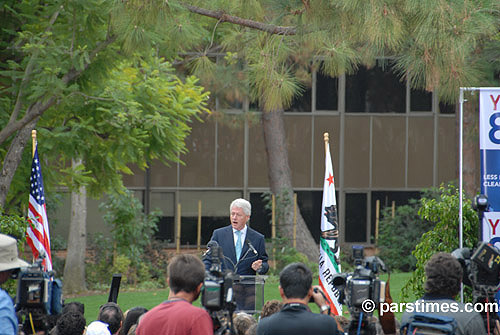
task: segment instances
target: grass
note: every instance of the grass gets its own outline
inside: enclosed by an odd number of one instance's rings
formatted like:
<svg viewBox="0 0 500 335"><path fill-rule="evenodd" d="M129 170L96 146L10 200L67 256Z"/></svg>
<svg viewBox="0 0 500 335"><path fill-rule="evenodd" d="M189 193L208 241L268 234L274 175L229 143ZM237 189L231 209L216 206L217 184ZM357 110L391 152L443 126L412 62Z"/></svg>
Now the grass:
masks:
<svg viewBox="0 0 500 335"><path fill-rule="evenodd" d="M121 292L118 297L118 303L124 311L133 307L140 306L150 309L168 299L169 289L158 289L146 291L137 291L128 289ZM65 299L66 302L75 301L79 301L85 305L85 317L88 323L97 319L98 311L100 306L107 302L108 292L100 294L96 294L74 297ZM395 273L391 275L390 285L391 295L395 302L400 302L401 298L400 293L403 286L410 277L412 273ZM264 292L264 297L265 301L273 299L281 300L278 289L279 281L278 276L269 276L266 281ZM310 306L313 312L318 313L319 311L316 305L312 304ZM384 274L380 276L380 280L386 280L388 275ZM193 304L200 307L200 298ZM397 312L396 316L400 319L402 314ZM317 284L317 278L313 283L313 285ZM410 297L410 301L413 301L415 297ZM344 311L347 311L347 307L344 306Z"/></svg>

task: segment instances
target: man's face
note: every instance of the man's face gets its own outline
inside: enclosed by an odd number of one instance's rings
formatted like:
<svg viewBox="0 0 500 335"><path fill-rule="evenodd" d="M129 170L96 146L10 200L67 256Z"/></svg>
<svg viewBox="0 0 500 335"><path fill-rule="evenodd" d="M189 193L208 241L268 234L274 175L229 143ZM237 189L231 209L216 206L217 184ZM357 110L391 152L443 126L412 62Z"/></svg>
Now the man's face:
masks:
<svg viewBox="0 0 500 335"><path fill-rule="evenodd" d="M234 206L233 206L230 213L230 218L232 227L237 230L242 230L247 222L249 220L250 216L245 214L242 208Z"/></svg>

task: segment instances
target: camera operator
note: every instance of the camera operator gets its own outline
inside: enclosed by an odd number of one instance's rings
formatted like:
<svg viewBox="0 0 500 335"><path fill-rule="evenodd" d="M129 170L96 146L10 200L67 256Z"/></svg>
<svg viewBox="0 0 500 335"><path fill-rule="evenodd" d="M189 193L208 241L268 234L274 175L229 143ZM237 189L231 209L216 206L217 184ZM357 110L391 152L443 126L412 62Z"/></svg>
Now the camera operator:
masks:
<svg viewBox="0 0 500 335"><path fill-rule="evenodd" d="M138 335L213 335L213 325L212 320L207 312L203 309L191 305L198 297L202 287L205 276L204 264L198 257L188 254L181 254L173 258L168 265L168 273L167 282L170 288L168 300L157 306L142 316L139 322L136 333Z"/></svg>
<svg viewBox="0 0 500 335"><path fill-rule="evenodd" d="M268 317L261 319L257 328L257 335L286 335L290 334L315 335L335 335L339 334L337 324L334 318L329 315L330 313L327 302L318 286L312 287L312 274L309 268L303 263L292 263L285 267L280 274L280 283L279 290L285 306L278 312ZM312 313L307 305L312 297L321 310L321 314Z"/></svg>
<svg viewBox="0 0 500 335"><path fill-rule="evenodd" d="M29 264L18 258L18 252L15 238L2 234L0 234L0 285L4 283L9 279L13 272L19 268L29 266ZM16 316L12 299L9 296L6 291L0 289L0 334L18 334L18 320Z"/></svg>
<svg viewBox="0 0 500 335"><path fill-rule="evenodd" d="M459 293L461 285L463 272L462 267L457 259L448 253L439 252L432 256L425 267L426 280L425 285L425 295L417 302L422 304L420 312L424 312L454 318L457 324L456 335L479 335L486 334L486 332L482 318L480 314L476 312L466 312L465 304L455 301L454 297ZM408 324L411 316L420 311L416 311L411 313L407 312L403 313L401 325ZM448 309L441 307L454 305L458 306L458 312L446 311ZM424 306L431 306L432 303L432 309Z"/></svg>

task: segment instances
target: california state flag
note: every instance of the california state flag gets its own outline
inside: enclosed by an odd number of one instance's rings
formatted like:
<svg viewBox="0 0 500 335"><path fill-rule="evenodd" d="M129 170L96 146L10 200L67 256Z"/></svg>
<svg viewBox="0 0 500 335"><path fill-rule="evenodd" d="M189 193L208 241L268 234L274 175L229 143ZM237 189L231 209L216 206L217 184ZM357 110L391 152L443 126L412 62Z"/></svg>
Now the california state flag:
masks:
<svg viewBox="0 0 500 335"><path fill-rule="evenodd" d="M335 192L335 186L330 152L329 143L326 143L325 168L325 172L322 204L321 227L320 247L319 268L319 284L325 293L329 301L331 312L337 315L342 315L342 306L338 300L341 293L335 287L332 282L334 275L341 272L339 260L340 253L339 240L339 230Z"/></svg>

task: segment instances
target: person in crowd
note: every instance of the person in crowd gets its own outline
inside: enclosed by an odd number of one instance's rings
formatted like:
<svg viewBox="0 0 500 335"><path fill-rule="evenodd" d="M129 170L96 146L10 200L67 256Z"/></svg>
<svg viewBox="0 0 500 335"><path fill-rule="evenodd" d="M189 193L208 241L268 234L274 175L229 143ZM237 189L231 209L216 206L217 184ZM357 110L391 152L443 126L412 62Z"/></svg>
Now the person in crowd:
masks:
<svg viewBox="0 0 500 335"><path fill-rule="evenodd" d="M245 335L246 331L253 325L257 323L256 319L250 315L246 313L241 312L236 314L233 321L235 333L237 335Z"/></svg>
<svg viewBox="0 0 500 335"><path fill-rule="evenodd" d="M101 321L97 320L98 321L94 321L89 324L86 331L86 335L111 335L111 333L109 329L107 324Z"/></svg>
<svg viewBox="0 0 500 335"><path fill-rule="evenodd" d="M112 335L118 334L123 322L123 313L119 305L113 302L108 302L100 307L99 313L98 320L104 323L108 324L108 329Z"/></svg>
<svg viewBox="0 0 500 335"><path fill-rule="evenodd" d="M63 307L61 315L69 312L75 312L84 315L85 311L85 309L84 304L76 301L72 302L69 302L64 304Z"/></svg>
<svg viewBox="0 0 500 335"><path fill-rule="evenodd" d="M424 288L426 293L418 302L424 304L432 304L433 308L428 310L438 315L451 317L455 319L457 323L457 335L479 335L486 334L485 327L481 315L476 312L466 312L465 305L454 300L460 290L463 272L462 268L458 260L449 253L440 252L433 255L425 266L425 271L426 279ZM417 312L404 312L401 321L402 326L408 323L410 316ZM451 312L447 306L451 306L451 304L458 306L459 312ZM423 304L420 309L424 309Z"/></svg>
<svg viewBox="0 0 500 335"><path fill-rule="evenodd" d="M241 275L255 275L256 273L263 274L267 273L269 268L268 261L268 256L266 252L264 236L247 225L251 215L251 203L244 199L235 199L230 206L230 225L214 230L210 241L216 241L222 249L224 255L223 270L227 269ZM205 259L204 262L207 270L209 270L211 265L210 259Z"/></svg>
<svg viewBox="0 0 500 335"><path fill-rule="evenodd" d="M59 335L57 323L62 316L69 313L77 313L81 315L84 321L85 323L84 313L84 304L83 304L79 302L70 302L64 304L60 315L57 315L57 320L55 320L55 324L49 332L49 335ZM71 330L71 326L67 324L71 317L67 317L65 322L64 326ZM77 320L77 317L72 317L76 320ZM79 322L75 321L75 324ZM79 327L76 324L75 327ZM85 329L86 322L84 326Z"/></svg>
<svg viewBox="0 0 500 335"><path fill-rule="evenodd" d="M136 331L136 335L212 335L214 330L212 320L207 311L201 308L193 306L192 303L199 297L205 276L205 270L203 262L196 256L189 254L182 254L174 257L170 262L168 266L167 282L170 288L168 300L155 307L140 318Z"/></svg>
<svg viewBox="0 0 500 335"><path fill-rule="evenodd" d="M86 321L82 313L76 312L66 312L61 315L57 321L55 329L57 329L57 335L80 335L84 333L86 324Z"/></svg>
<svg viewBox="0 0 500 335"><path fill-rule="evenodd" d="M28 263L18 258L17 241L8 235L0 234L0 285L4 284L11 276L17 270L22 267L28 267ZM18 320L15 313L13 302L7 292L0 288L0 334L18 334Z"/></svg>
<svg viewBox="0 0 500 335"><path fill-rule="evenodd" d="M283 306L283 302L275 299L265 302L263 306L260 317L261 319L269 316L275 313L280 311Z"/></svg>
<svg viewBox="0 0 500 335"><path fill-rule="evenodd" d="M112 335L119 334L123 321L123 313L121 309L118 304L112 302L108 302L100 307L98 316L98 320L93 322L88 325L86 335Z"/></svg>
<svg viewBox="0 0 500 335"><path fill-rule="evenodd" d="M133 325L137 324L139 317L141 316L149 310L140 306L132 308L131 309L125 312L125 316L123 324L123 326L120 331L120 335L127 335L130 329Z"/></svg>
<svg viewBox="0 0 500 335"><path fill-rule="evenodd" d="M128 335L136 335L136 332L137 324L133 324L130 328L127 334Z"/></svg>
<svg viewBox="0 0 500 335"><path fill-rule="evenodd" d="M286 266L280 273L280 282L279 291L284 303L283 308L278 312L268 317L262 318L259 323L257 329L257 335L286 335L291 334L314 335L339 335L337 324L334 318L330 316L330 310L319 286L312 287L312 274L310 269L303 263L293 263ZM312 313L308 306L311 296L319 307L322 313L318 314Z"/></svg>
<svg viewBox="0 0 500 335"><path fill-rule="evenodd" d="M258 323L254 323L256 324L253 324L246 330L245 335L256 335L257 333L257 331Z"/></svg>

